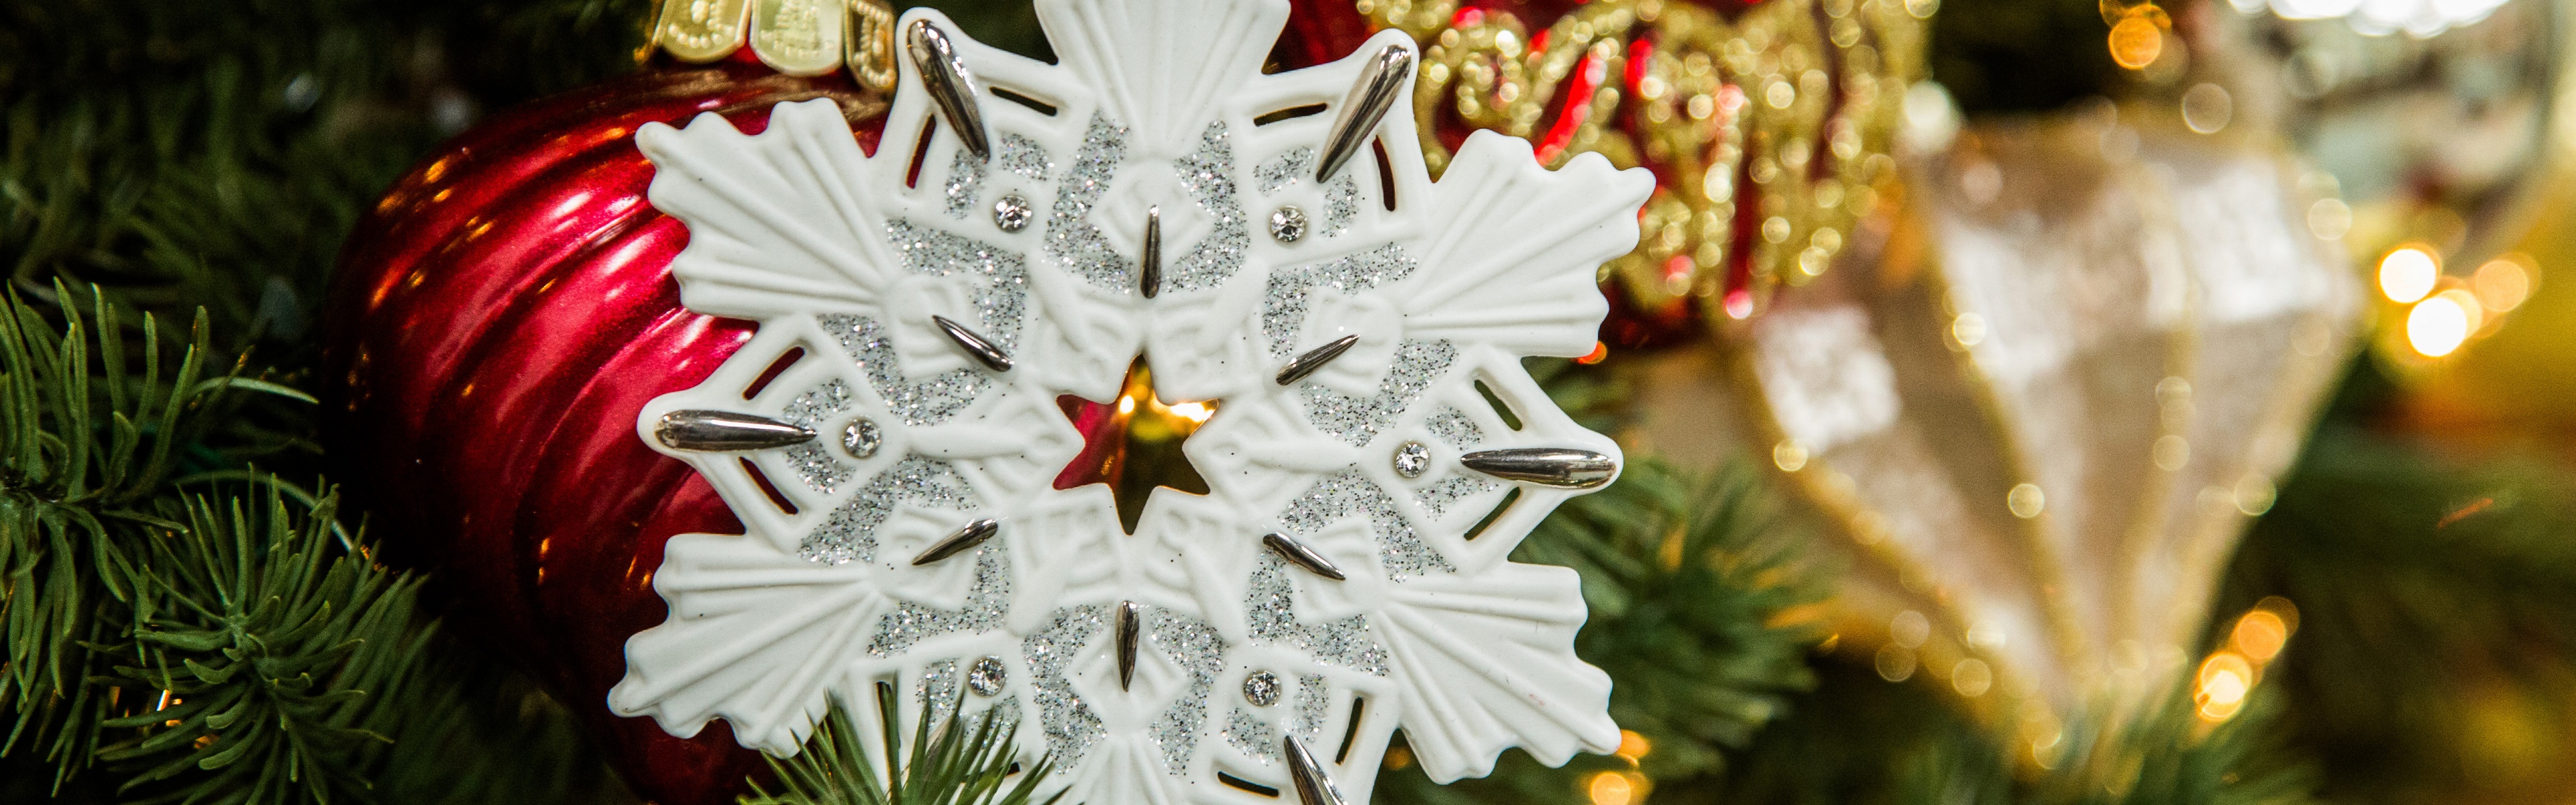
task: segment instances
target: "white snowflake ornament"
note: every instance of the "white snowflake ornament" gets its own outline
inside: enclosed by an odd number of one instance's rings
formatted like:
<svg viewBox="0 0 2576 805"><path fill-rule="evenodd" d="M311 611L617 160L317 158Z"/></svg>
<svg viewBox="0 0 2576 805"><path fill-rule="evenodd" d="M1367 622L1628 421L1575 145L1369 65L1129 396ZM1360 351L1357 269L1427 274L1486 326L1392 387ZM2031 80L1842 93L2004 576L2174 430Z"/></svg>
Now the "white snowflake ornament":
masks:
<svg viewBox="0 0 2576 805"><path fill-rule="evenodd" d="M1261 62L1288 15L1286 0L1039 0L1060 64L1033 61L967 40L938 12L910 11L899 25L908 55L878 153L864 155L832 101L779 104L762 134L744 136L715 114L636 135L657 170L649 198L691 231L673 270L692 311L759 321L759 333L698 387L658 398L638 417L644 439L702 472L744 523L746 534L675 536L653 581L671 616L632 638L611 708L685 736L722 717L745 746L792 755L836 697L866 723L889 696L905 731L956 706L1017 721L1022 763L1053 759L1074 802L1365 802L1390 735L1398 727L1435 781L1482 774L1512 745L1552 764L1617 747L1607 675L1575 658L1571 641L1586 616L1573 570L1508 562L1507 554L1557 503L1616 475L1618 448L1557 410L1520 365L1522 357L1584 355L1607 308L1592 281L1597 264L1631 249L1652 177L1587 154L1545 171L1523 141L1480 131L1434 184L1411 143L1412 43L1391 31L1335 64L1264 75ZM1159 399L1193 400L1213 416L1181 446L1208 493L1153 488L1131 532L1108 485L1063 485L1085 442L1058 398L1112 399L1141 356ZM877 724L858 731L881 758Z"/></svg>

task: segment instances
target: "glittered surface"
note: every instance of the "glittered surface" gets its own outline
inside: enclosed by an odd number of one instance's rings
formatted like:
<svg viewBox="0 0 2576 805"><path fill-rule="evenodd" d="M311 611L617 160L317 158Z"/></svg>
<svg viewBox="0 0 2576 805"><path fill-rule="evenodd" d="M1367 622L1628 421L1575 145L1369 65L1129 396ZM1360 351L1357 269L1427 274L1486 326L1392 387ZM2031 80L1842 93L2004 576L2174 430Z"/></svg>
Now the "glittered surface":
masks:
<svg viewBox="0 0 2576 805"><path fill-rule="evenodd" d="M1345 292L1369 289L1408 277L1417 267L1417 263L1406 255L1402 246L1386 244L1363 252L1312 265L1294 267L1276 272L1269 278L1261 314L1261 324L1271 352L1276 357L1284 358L1298 351L1297 340L1311 306L1313 292L1326 288Z"/></svg>
<svg viewBox="0 0 2576 805"><path fill-rule="evenodd" d="M826 520L806 535L800 545L800 553L808 560L830 564L873 560L878 543L875 532L898 504L908 503L928 507L964 511L974 508L977 500L973 491L950 463L914 456L905 458L872 477L852 498L833 510Z"/></svg>
<svg viewBox="0 0 2576 805"><path fill-rule="evenodd" d="M1319 624L1300 623L1295 614L1289 573L1283 560L1266 554L1252 574L1246 605L1251 636L1254 642L1286 645L1311 654L1319 662L1382 676L1388 672L1388 651L1374 639L1366 616L1354 615Z"/></svg>
<svg viewBox="0 0 2576 805"><path fill-rule="evenodd" d="M1071 164L1059 181L1057 196L1045 226L1044 249L1046 255L1075 276L1097 287L1133 293L1133 259L1118 254L1089 218L1094 207L1108 190L1108 183L1126 153L1126 130L1102 116L1095 115Z"/></svg>
<svg viewBox="0 0 2576 805"><path fill-rule="evenodd" d="M1199 149L1175 162L1172 170L1194 203L1213 220L1212 231L1202 238L1168 271L1164 279L1171 289L1185 291L1212 287L1231 277L1242 268L1250 241L1248 220L1237 192L1235 162L1225 123L1215 122L1202 133Z"/></svg>
<svg viewBox="0 0 2576 805"><path fill-rule="evenodd" d="M1404 341L1396 351L1395 360L1381 380L1374 395L1346 395L1318 383L1306 383L1298 389L1307 411L1308 420L1320 430L1356 447L1368 445L1430 387L1434 380L1449 369L1456 356L1456 348L1447 341Z"/></svg>

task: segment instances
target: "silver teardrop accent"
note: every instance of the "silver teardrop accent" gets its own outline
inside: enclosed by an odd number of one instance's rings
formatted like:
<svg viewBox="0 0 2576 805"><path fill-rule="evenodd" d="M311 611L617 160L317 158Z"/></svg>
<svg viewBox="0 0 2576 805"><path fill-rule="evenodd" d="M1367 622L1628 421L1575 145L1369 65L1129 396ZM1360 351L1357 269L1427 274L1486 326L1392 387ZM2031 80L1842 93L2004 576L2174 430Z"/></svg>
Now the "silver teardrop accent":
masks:
<svg viewBox="0 0 2576 805"><path fill-rule="evenodd" d="M1148 207L1145 236L1140 263L1139 285L1143 298L1152 299L1158 295L1162 282L1161 231L1159 213L1159 206Z"/></svg>
<svg viewBox="0 0 2576 805"><path fill-rule="evenodd" d="M1337 581L1345 580L1345 576L1334 564L1310 547L1283 534L1274 532L1263 536L1263 544L1287 561L1322 577Z"/></svg>
<svg viewBox="0 0 2576 805"><path fill-rule="evenodd" d="M959 347L980 363L997 372L1010 370L1013 365L1012 359L997 346L980 335L943 316L932 315L933 323Z"/></svg>
<svg viewBox="0 0 2576 805"><path fill-rule="evenodd" d="M910 563L916 567L940 561L977 546L998 532L997 520L986 518L971 522L919 554Z"/></svg>
<svg viewBox="0 0 2576 805"><path fill-rule="evenodd" d="M1596 487L1610 480L1617 473L1617 463L1609 456L1596 452L1563 448L1517 448L1470 452L1459 457L1460 462L1469 469L1498 478L1560 488L1577 489Z"/></svg>
<svg viewBox="0 0 2576 805"><path fill-rule="evenodd" d="M1414 55L1411 50L1391 43L1367 61L1357 82L1339 105L1337 116L1326 138L1315 178L1320 182L1330 180L1369 140L1395 101L1400 89L1414 68Z"/></svg>
<svg viewBox="0 0 2576 805"><path fill-rule="evenodd" d="M909 27L907 49L922 78L925 90L946 121L969 151L980 160L989 160L991 152L990 141L978 107L976 83L945 34L925 20L917 20Z"/></svg>
<svg viewBox="0 0 2576 805"><path fill-rule="evenodd" d="M662 415L654 434L664 445L677 450L700 452L722 452L766 449L790 446L813 440L816 434L812 429L760 416L716 410L677 410Z"/></svg>
<svg viewBox="0 0 2576 805"><path fill-rule="evenodd" d="M1332 782L1328 773L1296 736L1290 735L1282 739L1294 788L1301 805L1344 805L1344 800Z"/></svg>
<svg viewBox="0 0 2576 805"><path fill-rule="evenodd" d="M1356 334L1343 336L1298 356L1281 369L1276 376L1277 384L1283 386L1291 385L1309 376L1351 348L1359 338Z"/></svg>
<svg viewBox="0 0 2576 805"><path fill-rule="evenodd" d="M1135 669L1140 636L1140 606L1134 602L1128 601L1119 603L1116 615L1116 632L1115 637L1118 654L1119 677L1122 691L1129 689Z"/></svg>

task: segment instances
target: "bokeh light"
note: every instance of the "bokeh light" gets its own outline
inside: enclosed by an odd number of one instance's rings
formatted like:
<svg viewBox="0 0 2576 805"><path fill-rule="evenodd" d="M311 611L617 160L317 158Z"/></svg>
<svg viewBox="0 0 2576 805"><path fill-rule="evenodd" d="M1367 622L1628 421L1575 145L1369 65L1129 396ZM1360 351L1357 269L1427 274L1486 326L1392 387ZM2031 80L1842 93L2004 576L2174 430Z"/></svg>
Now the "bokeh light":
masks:
<svg viewBox="0 0 2576 805"><path fill-rule="evenodd" d="M2432 292L2439 278L2440 271L2438 262L2430 252L2420 247L2407 246L2392 250L2381 261L2378 272L2379 287L2388 299L2399 304L2414 303Z"/></svg>
<svg viewBox="0 0 2576 805"><path fill-rule="evenodd" d="M1629 805L1635 795L1635 787L1625 773L1606 771L1593 775L1587 786L1588 797L1592 805Z"/></svg>
<svg viewBox="0 0 2576 805"><path fill-rule="evenodd" d="M2452 298L2438 296L2416 304L2407 315L2406 330L2408 343L2416 352L2427 357L2443 357L2458 349L2471 331L2469 314Z"/></svg>
<svg viewBox="0 0 2576 805"><path fill-rule="evenodd" d="M2227 720L2241 710L2255 680L2253 664L2243 656L2230 651L2221 651L2210 656L2201 666L2195 686L2194 697L2199 706L2199 717L2212 722Z"/></svg>
<svg viewBox="0 0 2576 805"><path fill-rule="evenodd" d="M2109 51L2115 62L2127 69L2142 69L2155 62L2162 53L2164 36L2162 28L2149 13L2130 13L2114 25L2108 36Z"/></svg>
<svg viewBox="0 0 2576 805"><path fill-rule="evenodd" d="M2285 645L2289 635L2288 627L2282 618L2271 611L2256 609L2241 617L2231 633L2230 644L2234 650L2257 662L2267 662L2276 657Z"/></svg>
<svg viewBox="0 0 2576 805"><path fill-rule="evenodd" d="M2477 300L2486 310L2499 313L2510 311L2521 305L2528 297L2532 289L2532 271L2519 261L2510 256L2488 261L2475 272L2470 283Z"/></svg>

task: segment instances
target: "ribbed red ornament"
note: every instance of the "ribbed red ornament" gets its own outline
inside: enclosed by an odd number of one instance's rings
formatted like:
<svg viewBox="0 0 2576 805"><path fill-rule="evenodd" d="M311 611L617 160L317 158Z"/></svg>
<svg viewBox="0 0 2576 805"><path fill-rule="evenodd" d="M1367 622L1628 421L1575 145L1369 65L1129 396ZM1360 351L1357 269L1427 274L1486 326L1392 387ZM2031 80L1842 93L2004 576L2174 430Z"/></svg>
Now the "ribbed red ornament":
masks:
<svg viewBox="0 0 2576 805"><path fill-rule="evenodd" d="M665 618L665 604L650 585L667 537L684 532L741 533L741 526L711 488L684 464L655 453L636 436L635 420L646 400L698 384L750 336L754 325L683 310L667 265L688 241L685 228L646 201L653 166L634 147L633 132L650 121L678 125L703 112L722 114L747 133L764 129L773 103L823 97L840 101L863 148L873 151L886 101L839 74L808 79L777 75L744 52L738 58L702 68L667 65L509 110L451 141L396 184L349 236L332 290L326 347L327 446L338 477L395 564L430 569L453 627L531 672L586 722L638 794L664 805L728 804L765 765L719 722L690 740L669 736L650 719L613 717L604 697L625 672L624 641Z"/></svg>

